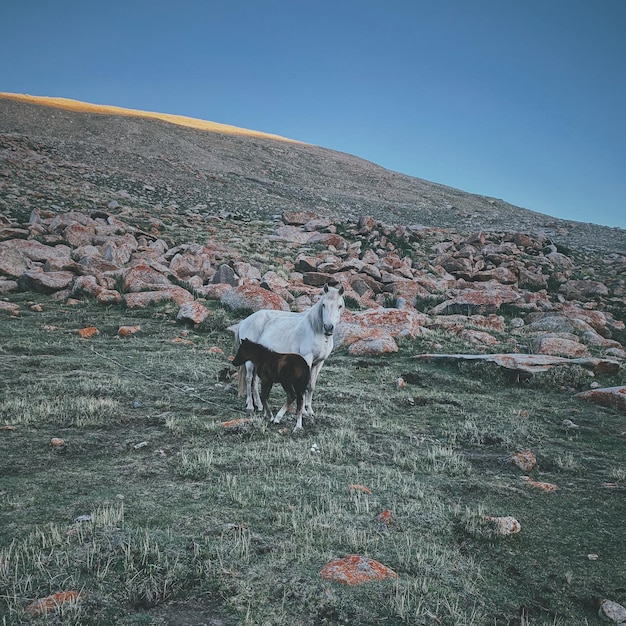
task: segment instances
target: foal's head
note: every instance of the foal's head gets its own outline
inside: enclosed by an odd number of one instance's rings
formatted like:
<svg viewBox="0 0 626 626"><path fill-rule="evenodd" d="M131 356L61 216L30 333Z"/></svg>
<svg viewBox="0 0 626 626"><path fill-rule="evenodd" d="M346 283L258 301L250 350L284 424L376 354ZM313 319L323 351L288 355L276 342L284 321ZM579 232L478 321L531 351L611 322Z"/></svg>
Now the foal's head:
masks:
<svg viewBox="0 0 626 626"><path fill-rule="evenodd" d="M344 287L334 288L326 284L324 287L324 294L320 300L322 328L324 334L330 336L333 334L335 327L339 322L341 314L345 306L343 295L344 291Z"/></svg>
<svg viewBox="0 0 626 626"><path fill-rule="evenodd" d="M270 351L263 346L247 339L242 339L238 350L232 363L236 367L243 365L247 361L255 361L266 356Z"/></svg>

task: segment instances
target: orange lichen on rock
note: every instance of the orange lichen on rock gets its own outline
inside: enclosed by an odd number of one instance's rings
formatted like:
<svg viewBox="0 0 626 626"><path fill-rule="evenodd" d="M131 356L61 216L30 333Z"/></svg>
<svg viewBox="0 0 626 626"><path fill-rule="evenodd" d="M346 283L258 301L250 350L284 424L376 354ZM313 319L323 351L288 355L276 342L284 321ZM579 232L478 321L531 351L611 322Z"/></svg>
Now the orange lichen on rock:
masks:
<svg viewBox="0 0 626 626"><path fill-rule="evenodd" d="M372 492L369 488L359 484L350 484L348 488L350 492L355 491L360 491L366 494L371 494Z"/></svg>
<svg viewBox="0 0 626 626"><path fill-rule="evenodd" d="M321 569L320 574L323 578L351 586L355 586L367 582L374 580L383 580L389 578L397 578L398 576L395 572L388 567L370 558L357 555L352 555L344 558L332 561L327 564Z"/></svg>
<svg viewBox="0 0 626 626"><path fill-rule="evenodd" d="M88 339L93 337L94 336L99 335L99 330L94 326L90 326L78 330L78 333L81 338Z"/></svg>
<svg viewBox="0 0 626 626"><path fill-rule="evenodd" d="M138 324L133 326L120 326L116 335L124 337L131 336L139 332L141 328Z"/></svg>
<svg viewBox="0 0 626 626"><path fill-rule="evenodd" d="M36 616L51 611L58 609L62 605L76 600L81 596L80 592L74 591L66 591L64 592L58 592L44 598L35 601L26 608L26 612L32 616Z"/></svg>
<svg viewBox="0 0 626 626"><path fill-rule="evenodd" d="M220 423L223 428L236 428L251 422L251 418L239 418Z"/></svg>
<svg viewBox="0 0 626 626"><path fill-rule="evenodd" d="M524 471L528 472L532 470L536 465L536 457L532 452L528 451L524 451L522 452L518 452L513 454L510 459L511 463Z"/></svg>
<svg viewBox="0 0 626 626"><path fill-rule="evenodd" d="M522 479L525 483L534 488L546 492L554 492L558 490L558 486L554 484L546 482L536 481L529 477L523 477Z"/></svg>
<svg viewBox="0 0 626 626"><path fill-rule="evenodd" d="M193 341L189 339L185 339L180 337L177 337L173 339L172 338L171 343L185 345L193 345Z"/></svg>

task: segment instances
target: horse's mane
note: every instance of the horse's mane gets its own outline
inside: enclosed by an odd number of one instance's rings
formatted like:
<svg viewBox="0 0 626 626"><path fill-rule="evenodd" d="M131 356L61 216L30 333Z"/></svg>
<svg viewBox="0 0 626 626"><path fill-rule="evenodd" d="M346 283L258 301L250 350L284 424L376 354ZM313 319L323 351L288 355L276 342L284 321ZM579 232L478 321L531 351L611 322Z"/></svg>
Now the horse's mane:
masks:
<svg viewBox="0 0 626 626"><path fill-rule="evenodd" d="M323 321L322 308L321 304L325 296L324 295L311 307L307 313L307 317L312 328L315 334L319 334L323 333Z"/></svg>

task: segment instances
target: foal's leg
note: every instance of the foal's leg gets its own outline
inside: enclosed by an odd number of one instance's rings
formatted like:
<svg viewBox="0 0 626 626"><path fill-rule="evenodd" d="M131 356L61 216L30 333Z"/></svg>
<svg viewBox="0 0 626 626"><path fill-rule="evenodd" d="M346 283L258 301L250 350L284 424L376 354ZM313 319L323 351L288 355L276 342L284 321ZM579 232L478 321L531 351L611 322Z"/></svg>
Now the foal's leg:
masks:
<svg viewBox="0 0 626 626"><path fill-rule="evenodd" d="M278 412L275 417L274 420L275 423L279 423L285 414L290 408L290 404L289 402L285 402L284 404Z"/></svg>
<svg viewBox="0 0 626 626"><path fill-rule="evenodd" d="M283 388L287 395L287 399L283 406L272 420L275 423L280 423L283 416L290 408L291 404L296 397L296 394L292 386L282 383Z"/></svg>
<svg viewBox="0 0 626 626"><path fill-rule="evenodd" d="M269 382L261 381L261 401L263 408L263 417L264 417L274 422L274 417L270 408L268 399L273 385L271 381Z"/></svg>

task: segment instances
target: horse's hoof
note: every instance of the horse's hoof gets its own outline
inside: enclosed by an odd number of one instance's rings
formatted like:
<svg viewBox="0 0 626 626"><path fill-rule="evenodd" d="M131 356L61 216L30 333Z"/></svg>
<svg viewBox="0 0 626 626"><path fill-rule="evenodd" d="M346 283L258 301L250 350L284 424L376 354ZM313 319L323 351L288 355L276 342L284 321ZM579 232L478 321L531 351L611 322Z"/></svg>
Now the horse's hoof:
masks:
<svg viewBox="0 0 626 626"><path fill-rule="evenodd" d="M298 433L303 431L303 427L301 426L295 426L292 432L294 433Z"/></svg>
<svg viewBox="0 0 626 626"><path fill-rule="evenodd" d="M275 417L271 419L271 422L275 424L279 424L281 423L281 419Z"/></svg>

